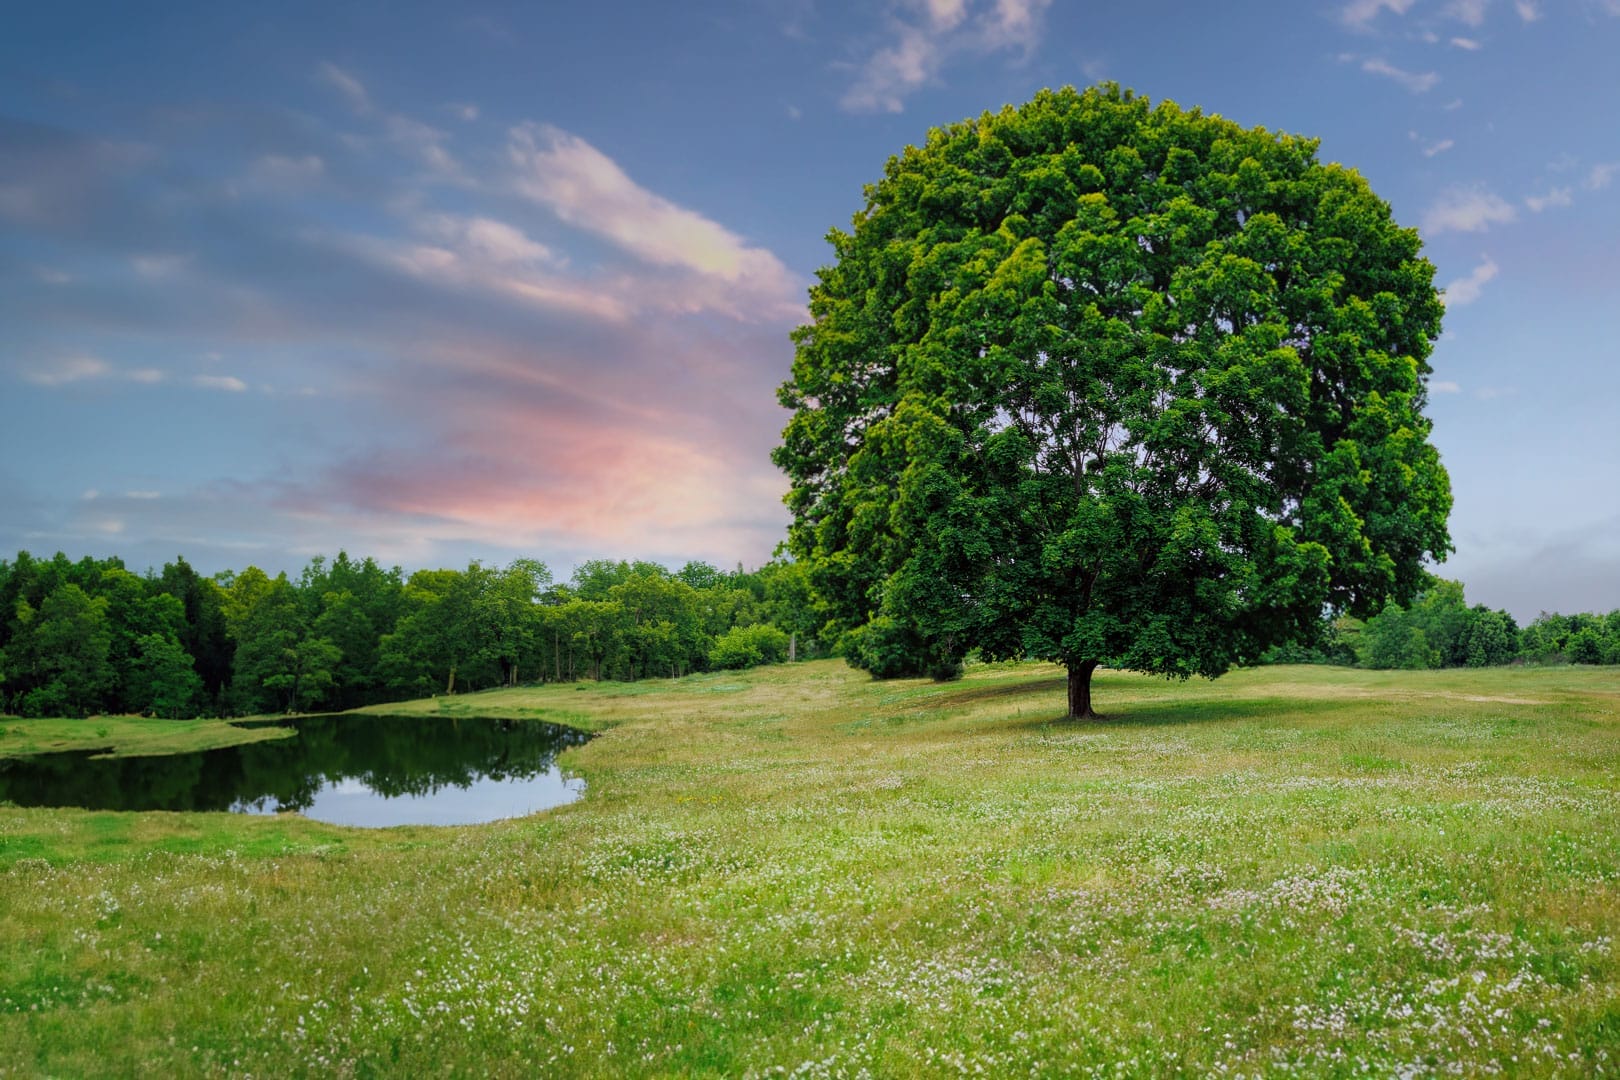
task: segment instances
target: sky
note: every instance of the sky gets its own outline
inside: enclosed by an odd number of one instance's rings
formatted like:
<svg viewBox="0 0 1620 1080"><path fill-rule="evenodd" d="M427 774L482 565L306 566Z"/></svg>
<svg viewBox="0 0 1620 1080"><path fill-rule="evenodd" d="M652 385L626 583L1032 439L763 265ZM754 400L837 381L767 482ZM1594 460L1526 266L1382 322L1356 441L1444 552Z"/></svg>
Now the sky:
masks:
<svg viewBox="0 0 1620 1080"><path fill-rule="evenodd" d="M1071 0L774 0L728 4L8 4L0 44L0 550L121 557L137 571L183 555L205 573L254 564L275 572L342 549L410 569L538 557L561 577L587 557L760 564L785 535L784 479L768 461L787 417L775 402L829 228L846 227L887 158L934 127L1027 100L1041 87L1114 80L1151 98L1321 140L1320 158L1358 168L1403 224L1419 228L1449 304L1431 383L1432 436L1452 477L1454 552L1438 572L1464 581L1470 598L1517 614L1620 608L1620 38L1620 0L1339 0L1205 4Z"/></svg>

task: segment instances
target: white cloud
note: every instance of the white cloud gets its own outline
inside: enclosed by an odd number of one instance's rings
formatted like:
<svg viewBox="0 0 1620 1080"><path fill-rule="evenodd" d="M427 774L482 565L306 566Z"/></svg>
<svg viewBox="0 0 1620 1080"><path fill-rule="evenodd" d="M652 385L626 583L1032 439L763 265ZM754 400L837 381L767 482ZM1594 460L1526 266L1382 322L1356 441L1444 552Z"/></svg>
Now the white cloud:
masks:
<svg viewBox="0 0 1620 1080"><path fill-rule="evenodd" d="M1445 10L1445 14L1468 25L1477 27L1483 24L1489 0L1452 0Z"/></svg>
<svg viewBox="0 0 1620 1080"><path fill-rule="evenodd" d="M1341 10L1341 17L1345 23L1356 28L1365 28L1375 19L1381 11L1387 10L1397 16L1403 15L1412 7L1415 0L1352 0Z"/></svg>
<svg viewBox="0 0 1620 1080"><path fill-rule="evenodd" d="M1455 187L1447 190L1425 214L1422 225L1423 231L1431 237L1449 231L1464 232L1486 231L1490 225L1508 223L1517 219L1517 213L1513 206L1498 196L1481 187L1469 188Z"/></svg>
<svg viewBox="0 0 1620 1080"><path fill-rule="evenodd" d="M426 282L457 289L476 289L523 304L572 313L611 323L624 323L638 307L620 299L613 282L578 282L547 272L532 262L497 261L487 248L469 242L465 231L446 240L458 249L437 245L400 245L368 239L343 239L336 242L358 256ZM631 291L632 298L639 302L649 298Z"/></svg>
<svg viewBox="0 0 1620 1080"><path fill-rule="evenodd" d="M373 107L366 89L356 77L331 62L323 62L317 72L319 78L337 90L345 99L352 111L360 115L370 114Z"/></svg>
<svg viewBox="0 0 1620 1080"><path fill-rule="evenodd" d="M1620 162L1610 162L1594 165L1583 182L1583 186L1588 190L1600 190L1609 187L1615 176L1620 173Z"/></svg>
<svg viewBox="0 0 1620 1080"><path fill-rule="evenodd" d="M1477 40L1465 37L1455 36L1450 39L1450 44L1455 47L1469 51L1477 51L1482 48L1482 44Z"/></svg>
<svg viewBox="0 0 1620 1080"><path fill-rule="evenodd" d="M981 55L1013 49L1027 57L1040 43L1044 15L1052 0L992 0L983 4L970 0L903 0L895 5L890 24L896 40L873 53L861 66L856 80L840 101L845 109L860 112L902 112L905 97L937 77L940 70L952 58L963 55Z"/></svg>
<svg viewBox="0 0 1620 1080"><path fill-rule="evenodd" d="M1552 188L1544 195L1530 195L1524 200L1527 207L1534 213L1539 213L1550 207L1569 207L1572 203L1572 189L1568 187Z"/></svg>
<svg viewBox="0 0 1620 1080"><path fill-rule="evenodd" d="M1414 93L1425 93L1440 82L1440 76L1434 72L1416 73L1405 71L1377 58L1368 58L1361 63L1362 71L1388 78Z"/></svg>
<svg viewBox="0 0 1620 1080"><path fill-rule="evenodd" d="M688 271L738 290L738 301L777 306L798 294L799 286L784 264L771 251L750 245L725 227L636 184L617 163L583 139L549 126L525 125L512 130L508 153L517 169L517 191L552 211L562 222L604 237L644 263Z"/></svg>
<svg viewBox="0 0 1620 1080"><path fill-rule="evenodd" d="M1499 267L1489 256L1485 256L1481 262L1465 277L1449 283L1444 290L1444 300L1448 307L1453 308L1471 304L1480 297L1486 284L1495 278L1499 271Z"/></svg>
<svg viewBox="0 0 1620 1080"><path fill-rule="evenodd" d="M59 359L47 368L39 369L23 374L26 380L37 385L53 387L81 381L105 377L113 373L109 364L97 357L86 354L73 354Z"/></svg>
<svg viewBox="0 0 1620 1080"><path fill-rule="evenodd" d="M1460 384L1454 381L1446 380L1437 380L1429 383L1430 392L1437 393L1453 394L1461 392L1461 388Z"/></svg>
<svg viewBox="0 0 1620 1080"><path fill-rule="evenodd" d="M504 266L549 264L559 265L566 261L545 245L533 240L518 228L488 217L462 217L451 215L436 215L423 218L419 224L426 230L463 251L495 264Z"/></svg>
<svg viewBox="0 0 1620 1080"><path fill-rule="evenodd" d="M233 376L199 375L193 377L193 384L201 388L237 393L246 391L247 385L240 379Z"/></svg>
<svg viewBox="0 0 1620 1080"><path fill-rule="evenodd" d="M457 117L465 122L472 122L477 120L481 114L478 105L467 103L452 103L446 107Z"/></svg>
<svg viewBox="0 0 1620 1080"><path fill-rule="evenodd" d="M144 384L151 385L163 382L166 376L163 371L153 368L141 368L131 370L124 376L132 381Z"/></svg>
<svg viewBox="0 0 1620 1080"><path fill-rule="evenodd" d="M1515 0L1515 10L1524 22L1534 22L1541 18L1540 0Z"/></svg>
<svg viewBox="0 0 1620 1080"><path fill-rule="evenodd" d="M1434 157L1454 147L1455 143L1453 139L1446 138L1437 141L1424 147L1422 151L1425 157Z"/></svg>
<svg viewBox="0 0 1620 1080"><path fill-rule="evenodd" d="M1441 107L1446 111L1454 111L1463 107L1463 100L1459 98L1453 100Z"/></svg>

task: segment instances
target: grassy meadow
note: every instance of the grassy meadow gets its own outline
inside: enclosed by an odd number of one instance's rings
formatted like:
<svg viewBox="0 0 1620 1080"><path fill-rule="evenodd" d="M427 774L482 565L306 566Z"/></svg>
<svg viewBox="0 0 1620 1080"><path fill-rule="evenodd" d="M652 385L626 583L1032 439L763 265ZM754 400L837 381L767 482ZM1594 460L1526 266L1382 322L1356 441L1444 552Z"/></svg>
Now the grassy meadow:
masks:
<svg viewBox="0 0 1620 1080"><path fill-rule="evenodd" d="M0 1075L829 1076L1592 1076L1620 1071L1620 671L1566 668L1395 673L1285 666L1182 684L1104 671L1093 684L1103 723L1065 723L1062 672L1046 665L978 666L959 683L879 682L831 661L662 681L502 691L377 708L435 723L460 715L548 719L602 733L562 759L590 785L583 801L530 817L477 827L352 830L286 816L123 814L0 807ZM1 719L0 757L73 740L53 723ZM179 737L179 726L108 720L125 752ZM184 738L226 738L204 723Z"/></svg>

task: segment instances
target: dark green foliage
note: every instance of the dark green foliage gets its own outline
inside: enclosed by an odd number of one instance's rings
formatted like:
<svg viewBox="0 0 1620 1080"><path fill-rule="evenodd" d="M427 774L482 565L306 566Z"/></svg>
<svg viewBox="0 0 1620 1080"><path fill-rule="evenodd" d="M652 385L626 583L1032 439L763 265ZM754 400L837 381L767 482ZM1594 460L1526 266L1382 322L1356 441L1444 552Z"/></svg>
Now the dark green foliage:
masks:
<svg viewBox="0 0 1620 1080"><path fill-rule="evenodd" d="M1620 664L1620 609L1605 616L1590 614L1566 615L1543 613L1523 631L1523 653L1526 660L1545 663L1564 661L1593 664Z"/></svg>
<svg viewBox="0 0 1620 1080"><path fill-rule="evenodd" d="M1423 669L1443 666L1444 648L1431 642L1421 620L1391 601L1382 613L1367 622L1360 636L1358 659L1362 666L1377 669Z"/></svg>
<svg viewBox="0 0 1620 1080"><path fill-rule="evenodd" d="M9 641L0 656L0 674L16 711L25 715L82 716L100 710L116 682L117 674L109 659L113 634L107 617L108 600L91 596L77 584L63 582L44 597L36 611L26 600L18 600Z"/></svg>
<svg viewBox="0 0 1620 1080"><path fill-rule="evenodd" d="M1492 610L1476 604L1469 612L1469 617L1459 636L1459 643L1464 665L1471 667L1488 667L1511 663L1518 655L1518 629L1512 617L1504 611Z"/></svg>
<svg viewBox="0 0 1620 1080"><path fill-rule="evenodd" d="M1408 609L1392 602L1380 614L1366 622L1353 636L1342 631L1338 637L1354 652L1353 661L1370 668L1401 668L1486 667L1511 663L1520 658L1520 632L1511 614L1482 605L1466 606L1462 583L1435 578Z"/></svg>
<svg viewBox="0 0 1620 1080"><path fill-rule="evenodd" d="M1595 665L1604 662L1606 640L1601 632L1594 627L1589 626L1578 631L1570 637L1567 650L1568 658L1571 663Z"/></svg>
<svg viewBox="0 0 1620 1080"><path fill-rule="evenodd" d="M1175 676L1216 675L1280 642L1311 637L1324 608L1363 616L1413 596L1425 581L1421 560L1448 552L1449 482L1428 439L1425 378L1442 310L1416 231L1398 227L1358 173L1316 161L1316 142L1237 125L1109 87L1041 93L1029 104L929 132L926 142L891 159L850 231L830 234L837 261L820 272L782 403L795 412L774 459L790 475L791 549L805 565L851 661L881 674L952 671L971 647L990 659L1038 656L1087 673L1098 663Z"/></svg>
<svg viewBox="0 0 1620 1080"><path fill-rule="evenodd" d="M296 712L320 702L334 681L332 670L341 658L340 650L328 640L315 635L308 607L284 573L273 580L252 566L231 582L226 611L232 634L238 642L230 699L235 711L247 713L281 711Z"/></svg>
<svg viewBox="0 0 1620 1080"><path fill-rule="evenodd" d="M174 563L166 564L159 578L158 589L182 602L184 622L179 636L179 643L192 658L194 669L202 681L204 697L213 709L218 710L230 681L235 644L228 631L224 614L224 595L218 583L197 574L184 558L177 558Z"/></svg>
<svg viewBox="0 0 1620 1080"><path fill-rule="evenodd" d="M174 637L155 633L143 636L136 642L136 651L128 666L127 687L124 703L131 710L168 719L186 718L196 715L203 690L203 683L193 666L192 659Z"/></svg>

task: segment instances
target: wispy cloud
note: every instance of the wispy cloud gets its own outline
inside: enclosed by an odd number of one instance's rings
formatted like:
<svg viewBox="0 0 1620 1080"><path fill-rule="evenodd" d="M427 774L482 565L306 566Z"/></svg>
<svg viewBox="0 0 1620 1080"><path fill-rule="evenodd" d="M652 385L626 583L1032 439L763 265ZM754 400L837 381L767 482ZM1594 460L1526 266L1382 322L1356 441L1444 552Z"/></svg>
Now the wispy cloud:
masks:
<svg viewBox="0 0 1620 1080"><path fill-rule="evenodd" d="M193 384L201 388L236 393L245 392L248 388L244 381L234 376L227 376L200 374L193 377Z"/></svg>
<svg viewBox="0 0 1620 1080"><path fill-rule="evenodd" d="M1444 299L1447 306L1451 308L1464 306L1472 303L1480 297L1486 284L1495 278L1499 272L1499 267L1489 256L1485 256L1479 264L1466 276L1447 284L1444 289Z"/></svg>
<svg viewBox="0 0 1620 1080"><path fill-rule="evenodd" d="M1546 209L1553 207L1567 207L1572 205L1572 188L1566 187L1554 187L1542 195L1532 195L1525 198L1525 206L1534 213L1539 213Z"/></svg>
<svg viewBox="0 0 1620 1080"><path fill-rule="evenodd" d="M36 385L51 387L109 376L112 372L111 366L100 358L86 354L75 354L60 358L46 367L38 368L24 374L25 380Z"/></svg>
<svg viewBox="0 0 1620 1080"><path fill-rule="evenodd" d="M1542 16L1540 0L1515 0L1514 8L1521 19L1527 23L1539 20Z"/></svg>
<svg viewBox="0 0 1620 1080"><path fill-rule="evenodd" d="M1468 51L1478 51L1483 47L1481 42L1475 39L1459 36L1455 36L1450 39L1450 44L1455 47Z"/></svg>
<svg viewBox="0 0 1620 1080"><path fill-rule="evenodd" d="M635 183L614 160L583 139L550 126L530 124L511 130L507 153L517 170L515 185L520 193L553 212L562 222L604 238L645 264L682 270L733 290L741 305L733 306L733 315L749 316L743 305L757 304L768 310L756 313L775 316L798 303L799 287L790 270L769 250L751 245L730 230L699 213L679 205ZM711 287L692 299L699 308L722 296Z"/></svg>
<svg viewBox="0 0 1620 1080"><path fill-rule="evenodd" d="M1382 11L1386 10L1397 16L1404 15L1413 5L1416 0L1352 0L1341 9L1341 18L1346 24L1359 29L1368 27Z"/></svg>
<svg viewBox="0 0 1620 1080"><path fill-rule="evenodd" d="M1477 27L1483 24L1489 4L1489 0L1453 0L1444 11L1447 15L1468 25Z"/></svg>
<svg viewBox="0 0 1620 1080"><path fill-rule="evenodd" d="M1608 162L1592 166L1583 182L1583 186L1588 190L1596 191L1606 188L1611 184L1616 175L1620 173L1620 162Z"/></svg>
<svg viewBox="0 0 1620 1080"><path fill-rule="evenodd" d="M498 265L509 266L563 265L566 260L548 247L532 239L516 226L484 216L429 215L421 220L420 225L473 254Z"/></svg>
<svg viewBox="0 0 1620 1080"><path fill-rule="evenodd" d="M1458 382L1449 380L1437 380L1429 382L1429 389L1432 393L1453 394L1460 393L1462 388Z"/></svg>
<svg viewBox="0 0 1620 1080"><path fill-rule="evenodd" d="M857 79L840 101L845 109L858 112L902 112L906 97L937 78L948 61L964 56L982 56L1009 50L1026 57L1039 45L1045 13L1052 0L995 0L985 3L968 0L902 0L891 8L890 27L894 39L859 64Z"/></svg>
<svg viewBox="0 0 1620 1080"><path fill-rule="evenodd" d="M349 136L345 140L349 145L359 147L381 143L391 146L446 179L463 180L462 168L446 147L449 138L446 132L403 114L385 111L376 105L367 89L356 76L329 61L318 66L316 77L337 90L357 117L370 119L381 135Z"/></svg>
<svg viewBox="0 0 1620 1080"><path fill-rule="evenodd" d="M1361 65L1361 69L1366 72L1392 80L1413 93L1424 93L1430 90L1441 81L1440 76L1434 72L1415 73L1398 68L1379 58L1366 58Z"/></svg>
<svg viewBox="0 0 1620 1080"><path fill-rule="evenodd" d="M43 387L58 387L72 384L97 381L124 381L152 385L166 381L166 373L159 369L150 367L124 368L116 366L97 356L87 353L70 353L58 357L43 365L18 373L24 381Z"/></svg>
<svg viewBox="0 0 1620 1080"><path fill-rule="evenodd" d="M324 62L317 68L317 77L339 93L353 112L362 116L370 114L374 109L366 88L359 79L344 69L330 62Z"/></svg>
<svg viewBox="0 0 1620 1080"><path fill-rule="evenodd" d="M1505 224L1516 220L1517 213L1513 206L1500 197L1480 186L1452 188L1443 193L1424 215L1422 227L1425 234L1433 236L1448 232L1469 232L1484 231L1494 224Z"/></svg>
<svg viewBox="0 0 1620 1080"><path fill-rule="evenodd" d="M1422 152L1425 157L1434 157L1454 147L1455 143L1453 139L1445 138L1424 146Z"/></svg>

